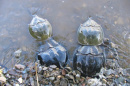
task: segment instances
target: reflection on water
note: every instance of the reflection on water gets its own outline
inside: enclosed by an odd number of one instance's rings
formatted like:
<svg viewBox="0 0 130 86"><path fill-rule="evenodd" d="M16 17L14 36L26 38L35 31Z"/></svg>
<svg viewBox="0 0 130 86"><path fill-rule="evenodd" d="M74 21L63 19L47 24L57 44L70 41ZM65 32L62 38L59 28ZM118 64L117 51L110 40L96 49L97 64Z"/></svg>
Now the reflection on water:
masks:
<svg viewBox="0 0 130 86"><path fill-rule="evenodd" d="M113 42L117 43L119 46L120 57L123 59L127 59L120 62L123 67L127 67L130 62L130 47L130 30L129 32L130 24L130 9L129 11L130 5L129 6L130 2L129 0L77 0L26 0L28 1L20 0L8 0L8 2L4 0L0 0L0 50L1 58L0 56L1 64L3 64L7 63L10 68L12 63L16 62L15 59L12 54L14 51L20 48L24 51L24 56L21 61L34 58L35 54L34 54L38 48L39 42L32 38L30 34L29 35L28 25L30 22L32 18L30 12L32 13L37 11L37 15L43 18L46 18L51 24L53 28L53 35L54 39L63 44L69 51L70 57L72 56L73 52L73 51L78 45L76 32L80 24L85 22L90 16L102 26L106 37L110 38ZM7 61L10 60L9 62Z"/></svg>

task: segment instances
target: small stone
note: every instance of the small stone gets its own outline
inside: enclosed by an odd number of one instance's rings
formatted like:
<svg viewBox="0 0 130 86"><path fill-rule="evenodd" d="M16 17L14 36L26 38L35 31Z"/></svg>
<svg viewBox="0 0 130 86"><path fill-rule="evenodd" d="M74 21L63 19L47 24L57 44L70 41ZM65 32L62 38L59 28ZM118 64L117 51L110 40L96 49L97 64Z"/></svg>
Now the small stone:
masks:
<svg viewBox="0 0 130 86"><path fill-rule="evenodd" d="M123 74L123 69L122 68L118 68L117 71L119 73Z"/></svg>
<svg viewBox="0 0 130 86"><path fill-rule="evenodd" d="M118 48L118 45L115 44L111 42L112 43L110 43L112 48Z"/></svg>
<svg viewBox="0 0 130 86"><path fill-rule="evenodd" d="M53 71L53 69L51 68L49 68L49 71Z"/></svg>
<svg viewBox="0 0 130 86"><path fill-rule="evenodd" d="M55 77L49 77L50 80L53 81L55 80Z"/></svg>
<svg viewBox="0 0 130 86"><path fill-rule="evenodd" d="M68 86L68 80L66 79L62 79L60 82L60 86Z"/></svg>
<svg viewBox="0 0 130 86"><path fill-rule="evenodd" d="M83 77L81 77L80 80L81 83L84 82L85 78Z"/></svg>
<svg viewBox="0 0 130 86"><path fill-rule="evenodd" d="M51 75L50 74L48 71L46 74L46 78L47 78Z"/></svg>
<svg viewBox="0 0 130 86"><path fill-rule="evenodd" d="M49 66L54 69L58 66L55 65L51 65Z"/></svg>
<svg viewBox="0 0 130 86"><path fill-rule="evenodd" d="M108 58L114 58L114 56L113 52L109 51L108 54Z"/></svg>
<svg viewBox="0 0 130 86"><path fill-rule="evenodd" d="M30 82L31 86L35 86L34 81L35 80L31 77L30 76L30 80L31 84Z"/></svg>
<svg viewBox="0 0 130 86"><path fill-rule="evenodd" d="M72 69L71 67L65 67L65 70L69 72L73 70Z"/></svg>
<svg viewBox="0 0 130 86"><path fill-rule="evenodd" d="M95 78L96 79L90 79L88 80L88 84L86 85L91 86L102 86L102 82L101 84L100 80Z"/></svg>
<svg viewBox="0 0 130 86"><path fill-rule="evenodd" d="M25 68L25 66L21 64L15 64L15 68L20 70L24 70Z"/></svg>
<svg viewBox="0 0 130 86"><path fill-rule="evenodd" d="M43 85L48 85L49 83L47 80L43 79L42 82Z"/></svg>
<svg viewBox="0 0 130 86"><path fill-rule="evenodd" d="M111 69L105 71L105 75L108 75L106 76L110 75L115 74L115 71Z"/></svg>
<svg viewBox="0 0 130 86"><path fill-rule="evenodd" d="M81 75L81 73L77 70L75 71L77 75L78 74Z"/></svg>
<svg viewBox="0 0 130 86"><path fill-rule="evenodd" d="M73 83L75 83L74 76L72 75L67 74L64 76L68 79L72 79L73 81Z"/></svg>
<svg viewBox="0 0 130 86"><path fill-rule="evenodd" d="M19 83L22 83L23 81L23 79L21 77L18 79Z"/></svg>
<svg viewBox="0 0 130 86"><path fill-rule="evenodd" d="M58 80L54 81L55 86L56 85L59 85L60 84L60 80Z"/></svg>
<svg viewBox="0 0 130 86"><path fill-rule="evenodd" d="M64 68L62 71L62 75L65 76L66 72Z"/></svg>
<svg viewBox="0 0 130 86"><path fill-rule="evenodd" d="M102 79L103 83L107 83L106 79Z"/></svg>
<svg viewBox="0 0 130 86"><path fill-rule="evenodd" d="M22 52L21 48L20 50L19 48L18 50L14 52L14 56L16 57L20 57Z"/></svg>
<svg viewBox="0 0 130 86"><path fill-rule="evenodd" d="M48 68L49 67L44 67L43 70L47 70Z"/></svg>
<svg viewBox="0 0 130 86"><path fill-rule="evenodd" d="M59 71L59 68L56 68L56 71Z"/></svg>
<svg viewBox="0 0 130 86"><path fill-rule="evenodd" d="M0 77L0 82L5 83L6 82L6 78L4 77Z"/></svg>
<svg viewBox="0 0 130 86"><path fill-rule="evenodd" d="M57 79L60 79L64 76L59 75L58 74Z"/></svg>
<svg viewBox="0 0 130 86"><path fill-rule="evenodd" d="M80 75L78 74L76 74L76 80L80 80Z"/></svg>
<svg viewBox="0 0 130 86"><path fill-rule="evenodd" d="M5 76L6 78L10 78L12 77L8 74L6 74Z"/></svg>
<svg viewBox="0 0 130 86"><path fill-rule="evenodd" d="M38 72L39 74L42 70L42 67L40 65L38 68Z"/></svg>
<svg viewBox="0 0 130 86"><path fill-rule="evenodd" d="M15 86L21 86L19 84L15 84Z"/></svg>
<svg viewBox="0 0 130 86"><path fill-rule="evenodd" d="M75 76L76 76L76 72L74 71L71 73Z"/></svg>
<svg viewBox="0 0 130 86"><path fill-rule="evenodd" d="M120 76L116 75L115 74L115 78L118 78Z"/></svg>

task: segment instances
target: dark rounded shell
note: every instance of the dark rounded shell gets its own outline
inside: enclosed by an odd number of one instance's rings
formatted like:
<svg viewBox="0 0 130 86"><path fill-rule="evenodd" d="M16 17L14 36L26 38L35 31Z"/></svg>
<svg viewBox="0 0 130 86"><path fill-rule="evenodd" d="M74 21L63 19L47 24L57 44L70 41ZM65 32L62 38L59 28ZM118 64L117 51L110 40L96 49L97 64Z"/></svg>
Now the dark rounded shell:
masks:
<svg viewBox="0 0 130 86"><path fill-rule="evenodd" d="M45 19L43 19L35 15L34 16L30 24L29 25L29 30L31 35L38 40L45 40L50 37L51 37L52 33L52 27L50 23Z"/></svg>
<svg viewBox="0 0 130 86"><path fill-rule="evenodd" d="M101 53L102 53L102 49L98 48L100 47L94 46L80 46L78 49L78 53L82 54L86 54L87 55L88 54L97 55Z"/></svg>
<svg viewBox="0 0 130 86"><path fill-rule="evenodd" d="M103 32L102 27L93 20L90 18L88 18L90 19L83 24L81 24L77 32L78 38L78 42L82 45L98 45L102 44L104 36Z"/></svg>
<svg viewBox="0 0 130 86"><path fill-rule="evenodd" d="M105 57L102 50L101 51L100 47L94 46L80 46L76 51L73 58L73 65L74 69L78 70L85 76L92 76L96 74L96 73L100 71L101 67L103 67L105 63Z"/></svg>
<svg viewBox="0 0 130 86"><path fill-rule="evenodd" d="M38 60L40 60L40 63L43 64L48 65L46 66L52 65L53 65L53 64L58 66L59 67L64 67L65 66L68 59L67 52L65 48L59 44L54 40L50 38L48 40L47 38L45 45L42 45L40 48L38 55Z"/></svg>

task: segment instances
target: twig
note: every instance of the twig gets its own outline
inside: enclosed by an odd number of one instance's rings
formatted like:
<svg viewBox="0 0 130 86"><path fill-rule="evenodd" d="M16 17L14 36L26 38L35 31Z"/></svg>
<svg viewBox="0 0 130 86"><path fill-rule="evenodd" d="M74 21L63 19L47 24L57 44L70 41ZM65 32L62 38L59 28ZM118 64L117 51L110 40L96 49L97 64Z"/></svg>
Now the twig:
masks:
<svg viewBox="0 0 130 86"><path fill-rule="evenodd" d="M38 63L36 61L35 63L35 67L36 73L37 85L38 86L39 86L38 77L37 71L37 67Z"/></svg>

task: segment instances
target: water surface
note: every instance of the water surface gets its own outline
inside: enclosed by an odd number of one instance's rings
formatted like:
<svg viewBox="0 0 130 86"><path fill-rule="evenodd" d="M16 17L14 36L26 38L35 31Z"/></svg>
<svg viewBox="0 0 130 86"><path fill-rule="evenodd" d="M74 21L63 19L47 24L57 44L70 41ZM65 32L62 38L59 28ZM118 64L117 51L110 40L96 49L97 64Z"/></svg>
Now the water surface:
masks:
<svg viewBox="0 0 130 86"><path fill-rule="evenodd" d="M0 52L1 56L0 58L1 62L0 63L5 65L9 67L12 67L16 61L16 60L13 55L13 52L19 48L23 50L23 58L21 58L21 62L30 60L34 62L35 53L40 43L30 36L28 26L32 18L31 13L35 13L39 16L48 20L51 24L53 28L53 36L55 40L63 44L67 49L69 52L71 58L73 53L73 52L78 45L76 32L80 24L84 23L88 18L89 17L91 17L102 26L104 31L105 37L110 39L111 40L115 43L119 45L119 52L121 60L120 63L122 67L129 67L130 59L130 28L130 0L0 0Z"/></svg>

